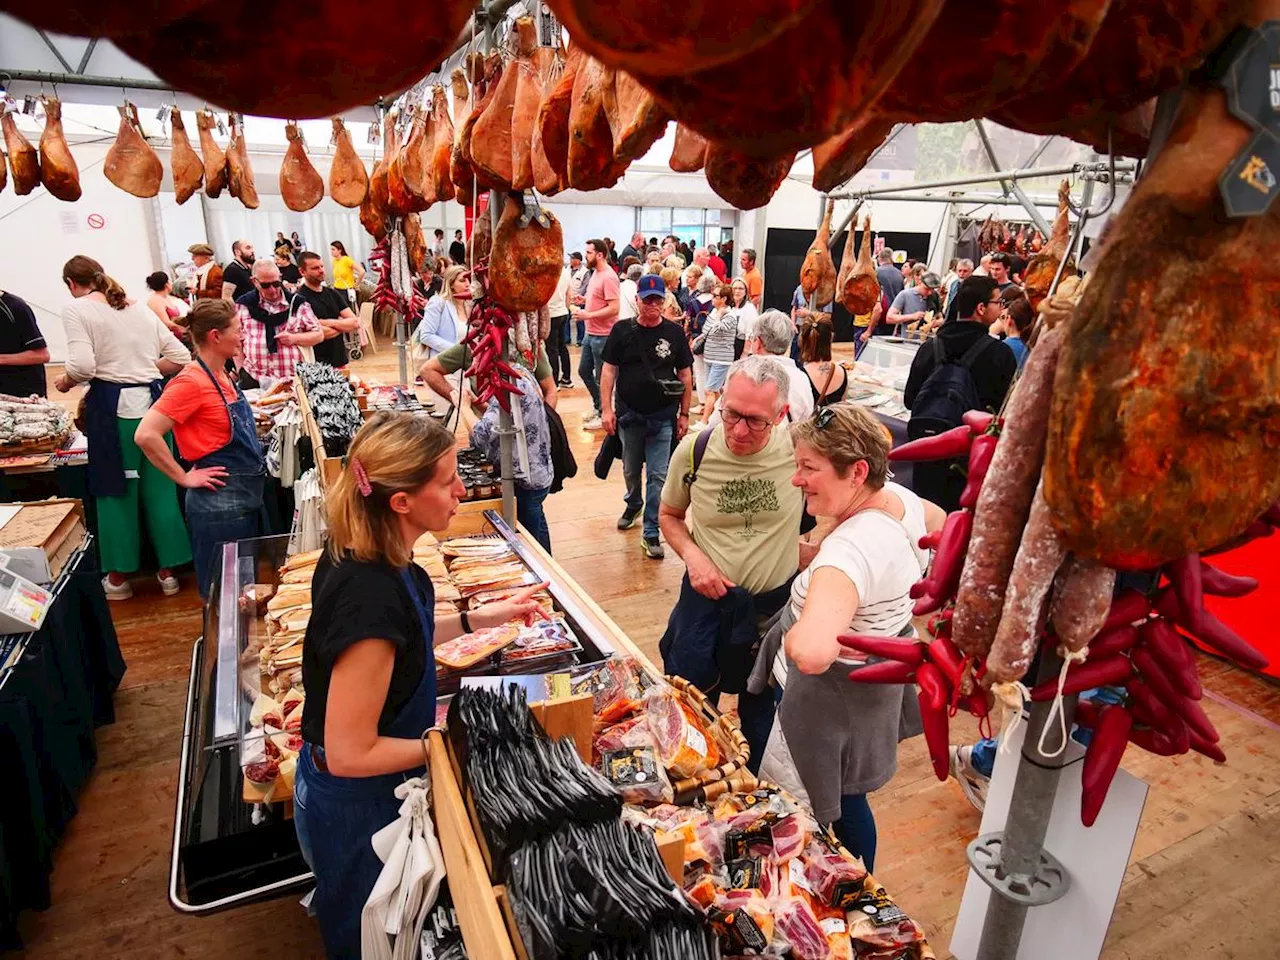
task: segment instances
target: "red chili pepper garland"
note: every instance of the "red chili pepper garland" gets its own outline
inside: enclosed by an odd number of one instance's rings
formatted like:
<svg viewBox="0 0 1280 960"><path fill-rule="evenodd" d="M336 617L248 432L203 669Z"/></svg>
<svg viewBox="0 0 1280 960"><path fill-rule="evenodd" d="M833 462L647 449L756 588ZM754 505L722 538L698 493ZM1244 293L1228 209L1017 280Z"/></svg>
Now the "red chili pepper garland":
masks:
<svg viewBox="0 0 1280 960"><path fill-rule="evenodd" d="M474 300L469 315L469 330L462 343L471 348L472 362L465 374L475 379L478 401L484 405L494 398L504 410L510 411L510 396L524 394L516 384L519 372L505 360L508 336L516 321L510 313L489 296L487 284L488 262L487 258L475 266L472 274L485 291L484 295Z"/></svg>
<svg viewBox="0 0 1280 960"><path fill-rule="evenodd" d="M1268 659L1203 606L1203 596L1243 597L1257 588L1256 578L1229 574L1205 563L1201 555L1192 554L1164 567L1170 585L1150 596L1128 589L1115 598L1105 622L1088 648L1089 660L1068 666L1061 693L1071 696L1099 686L1127 687L1126 704L1077 703L1075 722L1094 731L1084 765L1081 817L1087 827L1095 822L1128 742L1161 756L1178 756L1193 750L1217 762L1226 762L1218 734L1200 704L1202 686L1185 633L1246 666L1261 669ZM999 436L1000 422L991 415L970 411L962 427L904 445L890 452L891 461L969 458L968 482L958 511L949 515L945 527L921 539L919 547L936 551L931 572L911 589L916 615L941 611L929 621L930 642L860 636L840 637L842 644L886 660L849 672L854 682L917 683L931 761L940 780L948 776L947 707L964 709L982 720L988 716L992 695L972 683L984 675L986 664L963 656L949 638L955 593L972 531L972 513ZM1279 502L1224 549L1270 534L1280 526ZM1059 696L1058 679L1039 684L1030 691L1030 700L1044 702Z"/></svg>

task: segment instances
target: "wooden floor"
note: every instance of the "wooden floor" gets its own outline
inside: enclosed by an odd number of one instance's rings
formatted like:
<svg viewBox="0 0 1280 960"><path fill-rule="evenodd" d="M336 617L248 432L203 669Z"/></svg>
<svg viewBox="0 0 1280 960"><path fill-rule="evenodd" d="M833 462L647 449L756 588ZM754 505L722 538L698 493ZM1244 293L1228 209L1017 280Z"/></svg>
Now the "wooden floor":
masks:
<svg viewBox="0 0 1280 960"><path fill-rule="evenodd" d="M188 575L182 595L164 599L154 581L138 581L135 599L113 606L128 670L116 699L118 721L99 731L100 761L81 797L81 808L58 849L50 911L25 914L21 926L30 957L69 960L112 958L309 958L323 955L314 925L293 901L276 901L206 918L182 917L167 906L166 891L180 737L191 645L200 628L198 603ZM1229 763L1219 767L1200 757L1161 759L1131 749L1124 766L1152 786L1104 955L1109 960L1146 960L1186 956L1256 960L1280 956L1280 912L1275 907L1280 881L1280 686L1207 658L1202 660L1208 713L1221 732ZM589 401L581 387L561 393L561 409L579 464L579 476L547 501L555 557L652 658L683 573L678 557L656 562L641 556L639 528L619 533L613 523L623 507L620 469L606 483L595 479L590 468L599 436L580 429ZM880 832L877 876L926 929L941 958L945 956L966 876L964 847L976 834L980 819L955 784L934 780L919 739L903 744L898 776L871 799ZM364 374L394 381L395 353L386 348L360 365ZM962 743L975 734L967 724L951 736Z"/></svg>

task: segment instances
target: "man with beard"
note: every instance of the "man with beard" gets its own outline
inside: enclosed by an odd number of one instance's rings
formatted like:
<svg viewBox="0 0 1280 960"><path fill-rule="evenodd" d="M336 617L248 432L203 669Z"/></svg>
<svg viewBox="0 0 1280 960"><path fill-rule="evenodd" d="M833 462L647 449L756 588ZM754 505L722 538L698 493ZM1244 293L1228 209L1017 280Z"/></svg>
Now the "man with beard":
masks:
<svg viewBox="0 0 1280 960"><path fill-rule="evenodd" d="M303 280L292 299L290 312L296 315L304 305L309 306L323 331L324 339L314 347L316 360L337 367L344 367L349 363L343 334L356 331L359 320L353 312L347 299L342 293L324 285L325 265L320 255L310 251L305 251L297 257Z"/></svg>
<svg viewBox="0 0 1280 960"><path fill-rule="evenodd" d="M241 239L234 242L232 246L233 259L227 263L223 269L223 277L222 298L234 301L254 290L252 275L252 268L255 261L255 253L253 245L249 241Z"/></svg>

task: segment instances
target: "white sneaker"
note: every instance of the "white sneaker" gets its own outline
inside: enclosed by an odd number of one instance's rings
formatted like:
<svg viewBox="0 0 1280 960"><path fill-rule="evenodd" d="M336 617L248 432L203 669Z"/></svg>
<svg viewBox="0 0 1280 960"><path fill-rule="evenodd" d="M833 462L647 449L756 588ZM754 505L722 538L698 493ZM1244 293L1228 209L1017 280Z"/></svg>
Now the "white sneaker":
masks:
<svg viewBox="0 0 1280 960"><path fill-rule="evenodd" d="M180 584L177 578L171 574L166 577L162 577L157 573L157 579L161 587L163 595L168 596L175 596L181 589Z"/></svg>
<svg viewBox="0 0 1280 960"><path fill-rule="evenodd" d="M603 422L601 417L597 416L594 416L584 421L583 426L584 429L594 431L603 429Z"/></svg>
<svg viewBox="0 0 1280 960"><path fill-rule="evenodd" d="M990 779L973 768L971 758L972 746L950 746L950 772L960 785L964 794L974 808L980 812L984 810Z"/></svg>
<svg viewBox="0 0 1280 960"><path fill-rule="evenodd" d="M131 599L133 595L131 584L127 579L123 584L117 585L112 583L109 576L104 576L101 581L107 599L115 601Z"/></svg>

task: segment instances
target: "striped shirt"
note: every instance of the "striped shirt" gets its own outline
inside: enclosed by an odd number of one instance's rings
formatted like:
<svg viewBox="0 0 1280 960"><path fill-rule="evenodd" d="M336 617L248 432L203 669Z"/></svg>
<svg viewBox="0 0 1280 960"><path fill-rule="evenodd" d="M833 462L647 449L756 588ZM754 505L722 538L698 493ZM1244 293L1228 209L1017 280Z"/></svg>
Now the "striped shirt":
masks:
<svg viewBox="0 0 1280 960"><path fill-rule="evenodd" d="M703 357L707 363L731 364L734 360L735 347L734 343L737 334L738 322L737 314L729 309L723 308L718 312L712 311L704 325L702 337L705 341Z"/></svg>

